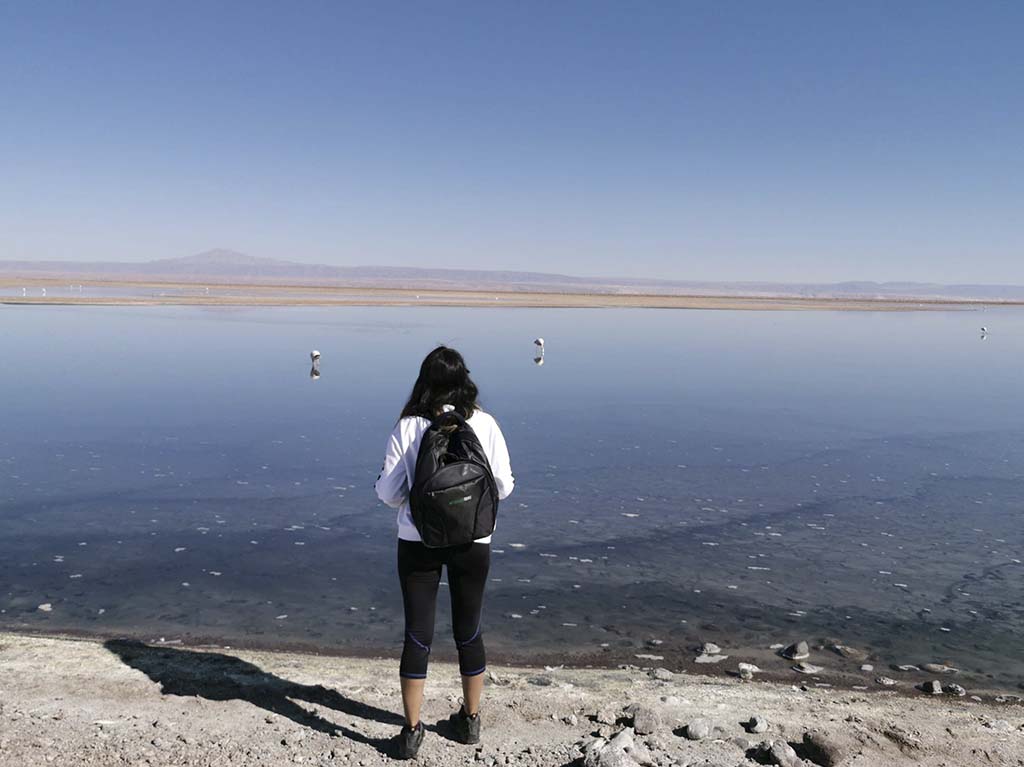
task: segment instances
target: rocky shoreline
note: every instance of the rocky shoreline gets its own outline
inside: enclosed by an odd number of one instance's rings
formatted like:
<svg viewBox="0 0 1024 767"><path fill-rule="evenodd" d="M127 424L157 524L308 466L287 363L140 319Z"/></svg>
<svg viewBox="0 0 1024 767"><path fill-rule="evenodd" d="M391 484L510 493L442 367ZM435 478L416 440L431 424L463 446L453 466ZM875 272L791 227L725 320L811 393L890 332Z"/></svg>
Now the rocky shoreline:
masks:
<svg viewBox="0 0 1024 767"><path fill-rule="evenodd" d="M901 694L885 687L874 692L825 686L807 678L794 685L762 680L756 670L748 676L712 677L636 665L617 669L490 668L485 694L483 743L477 747L458 744L441 724L458 705L458 676L450 664L434 663L423 716L429 732L417 763L427 765L541 765L587 767L734 767L770 764L792 767L880 765L1024 765L1024 706L1015 695L996 703L945 691L953 670L930 669L944 694ZM394 661L213 648L194 649L124 640L97 641L0 634L0 766L47 764L95 767L114 765L378 765L392 762L391 738L401 725L401 706ZM779 654L800 656L804 648L796 642Z"/></svg>
<svg viewBox="0 0 1024 767"><path fill-rule="evenodd" d="M686 673L789 684L797 684L857 692L888 691L910 696L925 694L967 697L976 702L1024 704L1024 680L1014 688L995 686L977 671L964 671L952 665L952 659L900 663L876 653L849 646L836 639L799 640L788 645L777 643L758 648L746 647L723 647L709 641L691 645L668 643L652 638L642 652L621 652L614 655L579 654L568 648L531 658L536 665L554 664L567 669L613 669ZM328 647L276 643L270 646L242 640L208 636L177 637L172 639L155 638L142 632L134 632L126 637L154 644L186 648L230 647L236 650L380 661L382 654L364 647ZM111 638L111 634L80 631L44 631L0 627L0 634L102 642ZM526 666L521 657L506 657L489 646L491 665ZM448 659L443 647L438 649L442 660Z"/></svg>

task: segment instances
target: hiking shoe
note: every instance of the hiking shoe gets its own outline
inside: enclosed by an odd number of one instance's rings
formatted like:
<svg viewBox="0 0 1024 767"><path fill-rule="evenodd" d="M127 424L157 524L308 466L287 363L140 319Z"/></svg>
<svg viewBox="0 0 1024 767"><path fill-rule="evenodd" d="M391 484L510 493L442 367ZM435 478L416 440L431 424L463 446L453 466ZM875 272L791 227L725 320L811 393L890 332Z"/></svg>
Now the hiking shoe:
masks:
<svg viewBox="0 0 1024 767"><path fill-rule="evenodd" d="M460 707L460 710L449 717L449 720L458 741L465 744L477 744L480 740L481 723L479 713L471 716L466 713L464 707Z"/></svg>
<svg viewBox="0 0 1024 767"><path fill-rule="evenodd" d="M398 737L398 759L406 760L415 759L424 738L425 730L421 720L414 729L404 725Z"/></svg>

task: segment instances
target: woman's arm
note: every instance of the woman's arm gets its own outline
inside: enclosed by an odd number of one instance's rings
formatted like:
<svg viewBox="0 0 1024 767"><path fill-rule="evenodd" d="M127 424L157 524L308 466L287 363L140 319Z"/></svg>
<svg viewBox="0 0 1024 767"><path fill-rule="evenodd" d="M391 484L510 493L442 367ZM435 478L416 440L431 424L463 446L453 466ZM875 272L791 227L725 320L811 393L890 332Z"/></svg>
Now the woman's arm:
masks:
<svg viewBox="0 0 1024 767"><path fill-rule="evenodd" d="M383 466L375 484L375 491L380 500L391 507L399 508L408 496L409 491L407 475L402 461L403 451L400 441L400 427L397 426L388 439Z"/></svg>
<svg viewBox="0 0 1024 767"><path fill-rule="evenodd" d="M489 453L488 457L497 488L499 500L507 498L512 492L514 488L514 479L511 468L509 452L503 435L495 420L494 422L489 446Z"/></svg>

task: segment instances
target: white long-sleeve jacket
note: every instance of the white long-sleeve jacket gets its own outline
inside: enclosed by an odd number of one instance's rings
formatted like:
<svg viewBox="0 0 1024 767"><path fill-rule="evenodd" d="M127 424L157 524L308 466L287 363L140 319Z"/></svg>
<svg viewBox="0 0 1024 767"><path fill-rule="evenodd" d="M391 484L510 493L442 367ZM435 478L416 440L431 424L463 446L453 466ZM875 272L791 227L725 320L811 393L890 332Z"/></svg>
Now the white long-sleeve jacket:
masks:
<svg viewBox="0 0 1024 767"><path fill-rule="evenodd" d="M385 504L398 509L398 537L405 540L420 541L420 536L412 520L408 497L415 477L415 467L421 440L430 423L428 419L414 416L402 418L388 438L383 467L375 485L376 494ZM487 456L496 483L499 500L508 497L514 488L514 478L512 474L508 450L502 433L496 421L490 414L478 409L470 417L467 421L477 436ZM490 543L491 535L476 541L482 543Z"/></svg>

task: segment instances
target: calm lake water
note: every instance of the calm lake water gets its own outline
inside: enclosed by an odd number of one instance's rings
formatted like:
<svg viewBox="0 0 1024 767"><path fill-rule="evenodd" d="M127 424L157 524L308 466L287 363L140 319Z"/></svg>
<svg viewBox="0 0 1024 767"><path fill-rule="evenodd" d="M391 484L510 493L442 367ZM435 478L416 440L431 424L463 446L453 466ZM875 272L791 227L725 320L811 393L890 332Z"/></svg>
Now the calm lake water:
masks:
<svg viewBox="0 0 1024 767"><path fill-rule="evenodd" d="M233 309L0 306L0 628L121 634L173 641L307 647L398 656L401 640L401 604L395 572L395 513L377 502L372 490L386 439L425 353L439 341L459 347L509 442L518 489L501 506L485 615L487 643L495 659L624 663L681 664L692 662L694 642L715 640L737 659L777 642L838 640L871 652L878 672L893 664L945 661L964 670L959 679L1006 689L1024 681L1024 365L1024 312L1016 310L890 313L392 308ZM854 673L860 663L818 652L814 662ZM451 658L443 603L434 654ZM322 351L321 378L310 379L309 350ZM534 364L533 338L548 341L544 366Z"/></svg>

